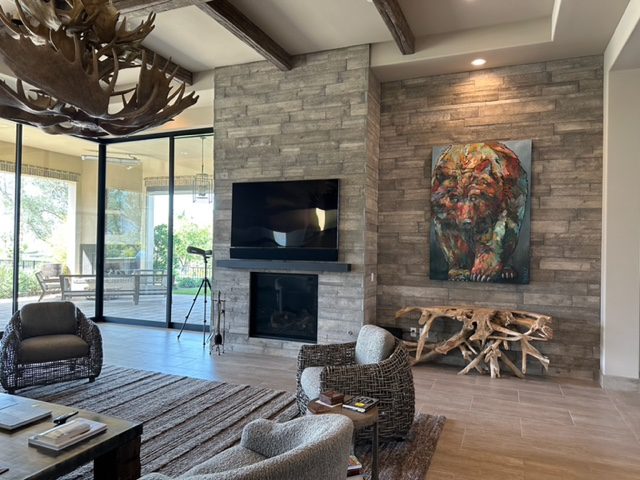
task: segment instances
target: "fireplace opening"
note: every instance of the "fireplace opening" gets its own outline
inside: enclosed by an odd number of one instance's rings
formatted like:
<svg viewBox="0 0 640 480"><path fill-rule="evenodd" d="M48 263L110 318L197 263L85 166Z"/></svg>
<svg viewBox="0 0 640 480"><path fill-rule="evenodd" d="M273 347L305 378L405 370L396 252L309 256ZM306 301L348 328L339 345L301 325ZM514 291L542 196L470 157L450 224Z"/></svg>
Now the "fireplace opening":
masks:
<svg viewBox="0 0 640 480"><path fill-rule="evenodd" d="M273 273L260 273L252 272L250 290L250 324L249 333L251 337L281 339L312 343L317 342L318 275L312 275Z"/></svg>

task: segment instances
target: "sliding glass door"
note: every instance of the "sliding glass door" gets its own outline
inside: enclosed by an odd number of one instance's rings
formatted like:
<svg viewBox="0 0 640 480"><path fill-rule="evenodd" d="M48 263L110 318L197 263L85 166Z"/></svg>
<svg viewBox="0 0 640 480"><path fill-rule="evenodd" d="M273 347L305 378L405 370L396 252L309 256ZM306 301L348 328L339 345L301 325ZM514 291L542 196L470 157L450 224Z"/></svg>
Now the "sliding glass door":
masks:
<svg viewBox="0 0 640 480"><path fill-rule="evenodd" d="M169 207L167 197L156 190L157 183L167 179L169 171L169 139L159 139L125 143L108 146L106 161L106 198L104 280L104 316L134 320L154 324L166 322L167 286L167 251Z"/></svg>
<svg viewBox="0 0 640 480"><path fill-rule="evenodd" d="M18 308L27 303L64 299L73 301L89 316L93 316L95 308L95 279L92 252L95 252L96 238L97 166L96 158L97 146L92 142L71 137L49 135L36 128L24 126L22 140L22 159L20 183L19 277Z"/></svg>
<svg viewBox="0 0 640 480"><path fill-rule="evenodd" d="M212 248L213 208L213 142L211 128L191 131L192 137L167 134L103 140L103 144L64 135L49 135L38 129L0 120L0 330L16 310L27 303L66 300L75 302L87 316L130 323L180 327L205 274L203 255L188 253L191 246L207 251ZM188 328L200 328L203 318L204 292L197 298ZM209 262L206 276L211 277L212 270Z"/></svg>
<svg viewBox="0 0 640 480"><path fill-rule="evenodd" d="M175 185L173 199L173 269L174 285L171 317L174 324L182 324L192 304L193 308L188 320L189 324L202 325L204 321L204 289L200 289L200 294L196 297L205 276L205 259L203 255L189 253L187 248L192 246L205 251L211 250L213 245L213 136L208 136L175 138ZM212 277L212 257L207 259L206 277L211 281ZM207 311L207 324L211 325L211 292L208 290L209 300Z"/></svg>

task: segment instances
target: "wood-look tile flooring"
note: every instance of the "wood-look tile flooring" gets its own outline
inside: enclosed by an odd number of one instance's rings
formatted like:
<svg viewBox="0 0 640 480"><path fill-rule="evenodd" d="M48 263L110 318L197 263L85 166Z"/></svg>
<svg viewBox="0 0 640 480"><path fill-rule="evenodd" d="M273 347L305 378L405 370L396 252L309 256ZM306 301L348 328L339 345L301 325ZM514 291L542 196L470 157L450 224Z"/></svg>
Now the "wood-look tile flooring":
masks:
<svg viewBox="0 0 640 480"><path fill-rule="evenodd" d="M492 379L480 375L458 376L455 369L431 365L421 365L414 368L417 408L425 413L446 415L447 422L426 480L469 480L473 479L510 480L571 480L575 479L622 480L640 479L640 394L603 391L595 383L553 379ZM99 324L104 336L105 363L110 364L235 383L243 383L295 391L295 359L226 352L224 356L209 355L207 348L203 349L201 333L187 332L177 341L177 331L110 324Z"/></svg>

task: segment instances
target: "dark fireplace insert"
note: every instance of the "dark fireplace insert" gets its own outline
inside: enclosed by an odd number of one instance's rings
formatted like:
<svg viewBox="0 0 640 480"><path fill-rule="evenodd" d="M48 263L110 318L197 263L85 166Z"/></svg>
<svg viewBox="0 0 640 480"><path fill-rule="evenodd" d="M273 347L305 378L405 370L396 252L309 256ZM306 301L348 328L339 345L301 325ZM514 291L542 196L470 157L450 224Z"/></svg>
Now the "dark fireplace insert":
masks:
<svg viewBox="0 0 640 480"><path fill-rule="evenodd" d="M317 342L318 275L311 275L276 273L262 273L252 272L250 290L250 321L249 333L251 337L270 338L313 343Z"/></svg>

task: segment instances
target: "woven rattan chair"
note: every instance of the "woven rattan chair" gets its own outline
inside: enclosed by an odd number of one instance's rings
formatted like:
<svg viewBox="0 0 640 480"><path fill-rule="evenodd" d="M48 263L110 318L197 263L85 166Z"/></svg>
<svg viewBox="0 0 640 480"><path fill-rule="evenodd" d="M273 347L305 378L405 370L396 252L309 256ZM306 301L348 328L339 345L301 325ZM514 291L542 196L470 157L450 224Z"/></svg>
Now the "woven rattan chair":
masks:
<svg viewBox="0 0 640 480"><path fill-rule="evenodd" d="M352 395L363 395L379 399L379 436L386 439L403 437L407 434L414 420L415 408L415 392L409 356L401 341L379 327L368 325L361 330L357 342L343 344L311 345L303 345L298 356L297 387L297 402L301 414L305 414L308 402L320 391L333 390ZM362 344L371 334L384 338L388 345L388 352L383 359L375 363L369 363L357 352L356 343ZM317 377L317 385L309 387L309 381L303 377Z"/></svg>
<svg viewBox="0 0 640 480"><path fill-rule="evenodd" d="M0 344L0 383L9 393L13 393L18 389L30 386L86 378L91 382L100 374L102 366L102 341L98 327L91 321L71 302L45 302L26 305L14 315L6 328Z"/></svg>

